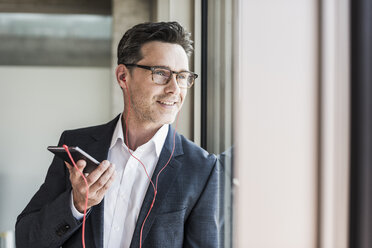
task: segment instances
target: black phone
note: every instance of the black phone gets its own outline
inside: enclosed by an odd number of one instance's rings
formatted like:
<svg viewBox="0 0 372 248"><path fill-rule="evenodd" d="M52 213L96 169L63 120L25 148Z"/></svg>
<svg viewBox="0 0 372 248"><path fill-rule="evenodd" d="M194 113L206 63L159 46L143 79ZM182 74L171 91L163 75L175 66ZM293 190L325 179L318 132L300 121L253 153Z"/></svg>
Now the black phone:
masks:
<svg viewBox="0 0 372 248"><path fill-rule="evenodd" d="M83 171L85 173L89 173L93 171L100 163L98 161L78 147L69 147L69 151L71 155L75 162L82 159L86 161L87 164ZM54 154L70 164L70 165L74 165L73 164L68 155L64 147L52 146L48 146L47 149Z"/></svg>

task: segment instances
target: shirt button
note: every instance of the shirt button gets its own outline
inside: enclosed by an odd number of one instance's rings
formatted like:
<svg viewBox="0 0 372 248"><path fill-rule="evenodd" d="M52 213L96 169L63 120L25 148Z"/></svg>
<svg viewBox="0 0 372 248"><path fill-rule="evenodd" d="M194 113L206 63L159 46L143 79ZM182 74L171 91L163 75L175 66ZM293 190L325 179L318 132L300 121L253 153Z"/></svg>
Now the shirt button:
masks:
<svg viewBox="0 0 372 248"><path fill-rule="evenodd" d="M119 226L116 225L113 227L114 231L118 231L119 230Z"/></svg>
<svg viewBox="0 0 372 248"><path fill-rule="evenodd" d="M120 194L120 197L123 201L125 199L125 195L124 194Z"/></svg>

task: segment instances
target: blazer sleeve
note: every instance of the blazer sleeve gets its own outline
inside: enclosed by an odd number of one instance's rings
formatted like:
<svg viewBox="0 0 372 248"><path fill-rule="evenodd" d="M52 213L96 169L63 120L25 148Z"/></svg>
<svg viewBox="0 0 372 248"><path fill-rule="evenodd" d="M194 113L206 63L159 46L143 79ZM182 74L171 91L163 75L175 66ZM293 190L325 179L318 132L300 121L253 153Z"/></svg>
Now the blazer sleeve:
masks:
<svg viewBox="0 0 372 248"><path fill-rule="evenodd" d="M21 248L25 247L29 248L54 247L60 247L82 224L73 217L70 207L70 199L71 185L69 181L69 173L63 161L55 156L50 167L49 167L45 181L26 207L23 211L17 218L16 226L15 230L16 234L16 247ZM63 133L59 142L60 147L65 141L65 133Z"/></svg>
<svg viewBox="0 0 372 248"><path fill-rule="evenodd" d="M184 243L183 247L188 248L194 248L198 247L209 248L213 248L224 247L224 231L223 198L224 192L223 194L224 183L223 185L224 176L221 163L216 158L207 182L202 193L190 214L185 224L185 228Z"/></svg>

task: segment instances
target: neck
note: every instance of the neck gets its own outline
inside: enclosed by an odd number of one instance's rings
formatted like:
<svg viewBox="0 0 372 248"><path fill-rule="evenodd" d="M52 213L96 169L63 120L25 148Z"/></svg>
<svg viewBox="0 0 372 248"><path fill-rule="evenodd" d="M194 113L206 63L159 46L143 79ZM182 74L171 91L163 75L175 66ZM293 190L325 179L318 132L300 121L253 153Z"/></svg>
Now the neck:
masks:
<svg viewBox="0 0 372 248"><path fill-rule="evenodd" d="M122 126L124 137L125 144L132 150L134 151L140 146L148 142L156 133L161 127L162 126L156 127L155 127L151 125L141 124L136 123L138 124L132 123L129 119L127 123L125 121L125 115L123 114L122 122ZM127 130L128 127L128 132Z"/></svg>

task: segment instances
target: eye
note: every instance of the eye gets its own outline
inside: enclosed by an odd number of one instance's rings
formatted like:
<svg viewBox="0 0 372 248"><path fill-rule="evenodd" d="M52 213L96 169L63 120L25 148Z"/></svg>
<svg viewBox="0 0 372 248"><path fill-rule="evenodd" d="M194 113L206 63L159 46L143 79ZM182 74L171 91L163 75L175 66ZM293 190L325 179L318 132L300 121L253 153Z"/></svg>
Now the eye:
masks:
<svg viewBox="0 0 372 248"><path fill-rule="evenodd" d="M155 69L153 73L158 76L167 77L169 77L170 73L169 71L162 69Z"/></svg>
<svg viewBox="0 0 372 248"><path fill-rule="evenodd" d="M180 73L178 76L178 78L183 80L188 78L188 73Z"/></svg>

